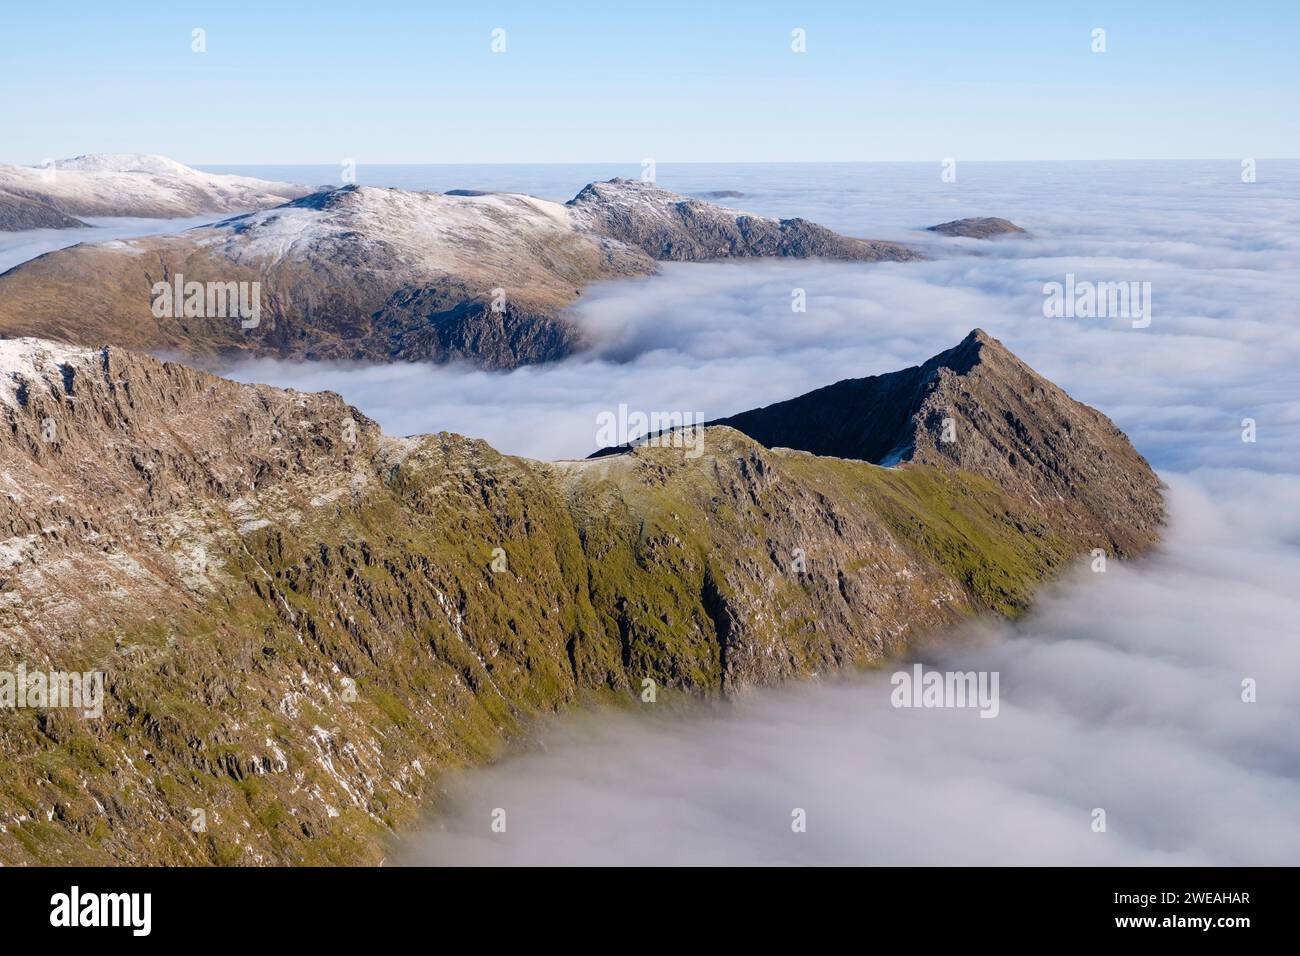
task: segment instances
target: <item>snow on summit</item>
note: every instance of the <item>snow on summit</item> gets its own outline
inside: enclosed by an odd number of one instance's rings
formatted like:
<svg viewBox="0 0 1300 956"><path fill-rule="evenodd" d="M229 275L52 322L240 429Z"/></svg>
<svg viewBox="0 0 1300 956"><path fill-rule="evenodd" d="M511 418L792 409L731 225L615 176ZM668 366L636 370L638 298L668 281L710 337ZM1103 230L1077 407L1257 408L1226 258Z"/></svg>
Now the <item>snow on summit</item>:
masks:
<svg viewBox="0 0 1300 956"><path fill-rule="evenodd" d="M423 274L457 271L509 275L529 270L539 248L557 250L591 241L577 234L567 206L520 194L503 193L463 196L352 185L303 198L285 206L227 220L194 235L202 245L219 244L230 258L307 258L341 241L373 247L375 254L394 257L394 265L410 267Z"/></svg>
<svg viewBox="0 0 1300 956"><path fill-rule="evenodd" d="M288 202L169 235L74 246L23 264L0 278L0 332L195 355L267 354L364 361L465 359L489 369L561 359L585 346L584 334L563 312L597 280L654 275L660 262L769 257L827 258L858 262L907 261L918 254L899 244L846 237L803 219L779 220L737 212L642 183L613 180L585 187L574 200L563 204L509 192L421 192L355 185L322 189ZM255 282L270 307L265 320L250 326L222 321L159 322L147 294L162 274L202 283ZM144 172L56 170L57 184L88 177L123 188L146 184L176 192L189 188L190 179ZM99 158L76 165L155 166L156 157ZM45 292L54 276L68 292L57 304Z"/></svg>
<svg viewBox="0 0 1300 956"><path fill-rule="evenodd" d="M213 213L243 212L279 205L310 192L306 187L240 176L205 173L159 155L127 153L84 155L39 166L0 165L0 229L12 231L33 228L66 228L81 225L75 217L119 217L174 218Z"/></svg>
<svg viewBox="0 0 1300 956"><path fill-rule="evenodd" d="M53 165L59 170L72 170L94 172L141 172L167 176L204 175L193 169L167 157L155 154L133 153L114 153L110 154L88 154L57 161Z"/></svg>
<svg viewBox="0 0 1300 956"><path fill-rule="evenodd" d="M20 404L17 395L20 386L25 383L29 385L44 377L61 374L59 367L92 361L100 352L96 349L73 346L32 337L0 339L0 404L16 408Z"/></svg>

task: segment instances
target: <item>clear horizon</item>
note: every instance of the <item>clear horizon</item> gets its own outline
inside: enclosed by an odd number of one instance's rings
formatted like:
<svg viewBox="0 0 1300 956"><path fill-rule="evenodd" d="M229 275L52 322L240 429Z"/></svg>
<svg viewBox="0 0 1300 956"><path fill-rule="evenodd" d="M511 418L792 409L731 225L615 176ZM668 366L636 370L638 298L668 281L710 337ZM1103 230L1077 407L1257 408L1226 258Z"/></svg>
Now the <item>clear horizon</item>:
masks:
<svg viewBox="0 0 1300 956"><path fill-rule="evenodd" d="M352 6L334 2L313 4L311 16L237 0L221 6L178 4L163 10L84 3L8 10L0 51L9 69L5 161L29 164L94 152L155 152L194 165L328 165L351 159L361 165L639 163L932 162L1108 161L1300 156L1300 124L1286 120L1300 96L1300 70L1293 57L1300 7L1271 0L1240 4L1091 3L1086 10L1053 9L1017 0L978 10L947 0L916 10L866 10L855 4L749 4L743 15L672 1L648 11L581 4L558 13L511 2L470 10L403 2L371 5L360 18Z"/></svg>
<svg viewBox="0 0 1300 956"><path fill-rule="evenodd" d="M723 160L667 161L658 164L665 166L724 166L747 165L782 166L807 165L874 165L933 164L938 161L927 159L871 160L827 160ZM1018 159L1014 158L992 159L966 159L961 162L968 164L999 163L1152 163L1175 162L1239 162L1241 157L1217 156L1138 158L1090 158ZM604 159L545 162L533 162L525 160L493 162L368 162L357 165L372 167L397 166L603 166L630 165L629 161ZM220 167L286 167L335 166L339 164L320 161L280 161L270 162L194 162L185 164L200 169L214 169ZM1260 162L1298 160L1300 156L1258 156L1253 158Z"/></svg>

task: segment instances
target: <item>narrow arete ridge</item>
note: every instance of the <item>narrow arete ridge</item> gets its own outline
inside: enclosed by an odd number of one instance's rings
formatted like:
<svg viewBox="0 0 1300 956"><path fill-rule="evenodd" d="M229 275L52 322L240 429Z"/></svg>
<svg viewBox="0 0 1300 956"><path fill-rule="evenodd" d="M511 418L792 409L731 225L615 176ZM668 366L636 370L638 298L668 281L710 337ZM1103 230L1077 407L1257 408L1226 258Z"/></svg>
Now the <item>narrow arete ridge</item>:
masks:
<svg viewBox="0 0 1300 956"><path fill-rule="evenodd" d="M630 694L648 677L662 687L706 696L885 660L915 639L981 613L1020 614L1038 585L1099 545L1137 554L1155 540L1162 511L1157 477L1105 417L1072 400L979 330L954 348L902 373L848 381L704 428L698 453L654 445L582 462L546 463L502 455L482 441L447 433L394 439L340 397L243 384L118 347L91 349L29 339L0 341L0 647L7 656L57 669L106 673L102 720L65 709L9 713L0 740L0 771L41 753L41 773L0 773L0 821L23 834L39 819L41 839L0 840L0 863L277 864L378 862L393 831L413 825L437 772L484 759L537 715L576 705L591 695ZM898 468L860 460L905 443ZM193 839L190 807L209 808L206 838Z"/></svg>

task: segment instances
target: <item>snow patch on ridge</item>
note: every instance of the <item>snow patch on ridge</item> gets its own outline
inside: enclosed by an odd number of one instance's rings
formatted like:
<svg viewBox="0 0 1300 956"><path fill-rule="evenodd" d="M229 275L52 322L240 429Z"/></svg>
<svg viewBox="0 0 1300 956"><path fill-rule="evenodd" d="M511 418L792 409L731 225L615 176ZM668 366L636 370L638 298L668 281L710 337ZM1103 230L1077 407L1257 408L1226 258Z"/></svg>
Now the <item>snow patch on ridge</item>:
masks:
<svg viewBox="0 0 1300 956"><path fill-rule="evenodd" d="M167 218L190 216L205 212L234 212L280 205L308 192L306 187L243 176L206 173L161 156L136 153L84 155L38 167L0 164L0 190L43 203L62 214L74 216L143 216Z"/></svg>
<svg viewBox="0 0 1300 956"><path fill-rule="evenodd" d="M231 259L304 260L324 243L339 242L377 246L382 243L398 252L394 264L432 273L468 270L497 261L519 261L529 247L577 239L570 210L561 204L519 194L495 193L482 196L462 196L357 186L315 195L285 206L236 217L213 225L199 245L218 248Z"/></svg>
<svg viewBox="0 0 1300 956"><path fill-rule="evenodd" d="M169 158L155 154L136 153L87 154L53 162L56 170L71 170L97 172L143 172L158 175L182 176L195 174L197 171Z"/></svg>
<svg viewBox="0 0 1300 956"><path fill-rule="evenodd" d="M9 339L0 339L0 403L16 409L22 406L17 394L24 383L31 384L48 376L58 374L61 366L73 364L83 365L94 360L99 353L93 349L65 345L37 338L25 337Z"/></svg>

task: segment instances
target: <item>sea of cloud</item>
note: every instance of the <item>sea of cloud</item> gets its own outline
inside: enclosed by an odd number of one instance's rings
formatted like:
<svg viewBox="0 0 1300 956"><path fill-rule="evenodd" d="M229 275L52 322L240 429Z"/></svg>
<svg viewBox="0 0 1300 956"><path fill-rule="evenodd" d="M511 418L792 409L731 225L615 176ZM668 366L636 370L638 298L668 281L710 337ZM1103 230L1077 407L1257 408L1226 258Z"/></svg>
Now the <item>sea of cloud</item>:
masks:
<svg viewBox="0 0 1300 956"><path fill-rule="evenodd" d="M1084 567L1045 591L1031 616L1014 624L983 622L919 654L935 668L999 672L1001 708L995 720L972 710L896 709L888 672L763 691L723 706L578 715L543 725L530 749L501 763L451 779L428 830L404 844L402 859L418 863L1293 863L1300 855L1300 590L1300 200L1300 165L1261 166L1260 182L1241 183L1236 164L1062 164L980 171L980 182L951 191L905 182L854 203L856 184L809 183L761 211L816 217L850 233L925 242L931 262L872 266L787 263L672 266L658 278L592 289L576 314L598 343L593 354L552 368L493 376L461 371L395 371L386 384L367 379L381 419L419 426L451 406L466 428L521 454L580 455L592 447L592 415L615 404L727 414L830 382L916 363L982 326L1048 376L1118 421L1168 482L1172 521L1165 545L1145 560L1095 573ZM1148 329L1121 319L1045 319L1042 286L1071 272L1081 279L1151 281L1154 307ZM1031 239L990 243L928 238L915 227L963 215L1006 215L1031 230ZM791 312L791 289L806 289L808 312ZM1241 441L1244 418L1256 420L1256 442ZM791 831L793 809L806 811L807 831ZM506 810L506 833L490 829L496 809ZM1256 703L1241 699L1246 679L1256 681ZM1106 831L1094 831L1097 809L1106 811ZM717 186L746 189L740 174Z"/></svg>
<svg viewBox="0 0 1300 956"><path fill-rule="evenodd" d="M418 363L365 367L256 361L232 370L237 378L311 389L332 388L396 434L449 430L484 438L504 452L542 458L585 456L597 448L596 417L624 402L633 410L697 411L713 418L789 397L830 382L916 364L982 326L1045 375L1113 417L1161 469L1207 464L1281 469L1300 432L1300 324L1295 303L1300 300L1300 163L1262 164L1258 183L1241 183L1235 161L1213 164L972 164L958 167L958 183L941 183L937 167L910 164L810 167L681 167L662 170L666 186L685 192L727 187L747 194L731 202L769 215L805 215L851 234L913 242L935 258L923 263L858 265L799 262L668 264L657 278L598 284L588 289L571 315L592 337L593 349L564 363L500 373ZM1067 272L1090 281L1150 281L1153 301L1151 327L1135 330L1127 319L1044 319L1043 283L1064 281ZM992 242L940 239L922 227L945 219L982 214L1007 216L1032 231L1032 239ZM597 172L559 167L550 176L568 185L521 174L519 188L564 198ZM1243 417L1255 417L1270 438L1244 448L1238 437ZM443 188L478 182L466 171L428 181ZM791 310L796 288L807 297L806 313ZM492 167L488 184L503 189L503 167Z"/></svg>
<svg viewBox="0 0 1300 956"><path fill-rule="evenodd" d="M1149 558L1097 574L1083 568L1045 591L1032 614L1016 624L981 623L921 653L935 667L999 671L1002 707L996 720L967 711L893 709L887 673L752 693L725 706L575 715L539 727L531 749L498 765L454 777L427 831L406 841L397 856L408 862L1175 863L1289 863L1300 855L1300 636L1300 188L1300 163L1259 161L1257 182L1241 182L1239 160L1191 163L959 164L957 183L941 182L939 164L659 167L661 183L682 192L735 188L747 194L728 203L765 214L808 217L849 234L914 242L933 257L922 263L861 265L796 262L667 265L658 277L593 286L572 313L594 342L590 351L559 364L504 373L417 364L365 367L252 361L233 370L235 377L304 389L332 388L396 434L449 430L485 438L505 452L543 458L584 456L597 448L596 415L618 408L726 415L836 381L917 364L981 326L1049 378L1115 419L1170 485L1171 524L1165 544ZM513 188L563 200L591 177L638 174L638 169L497 168L370 171L377 186ZM1078 280L1151 282L1151 325L1138 329L1127 318L1045 319L1043 285ZM939 238L923 226L972 214L1006 216L1030 230L1031 238L990 242ZM792 809L807 811L807 833L791 832ZM507 810L506 834L489 829L495 808ZM1244 679L1257 681L1257 702L1241 701ZM1094 810L1106 810L1107 831L1093 832ZM1243 419L1254 420L1257 441L1242 441ZM792 311L792 293L802 289L808 309Z"/></svg>

